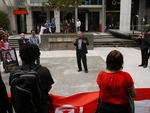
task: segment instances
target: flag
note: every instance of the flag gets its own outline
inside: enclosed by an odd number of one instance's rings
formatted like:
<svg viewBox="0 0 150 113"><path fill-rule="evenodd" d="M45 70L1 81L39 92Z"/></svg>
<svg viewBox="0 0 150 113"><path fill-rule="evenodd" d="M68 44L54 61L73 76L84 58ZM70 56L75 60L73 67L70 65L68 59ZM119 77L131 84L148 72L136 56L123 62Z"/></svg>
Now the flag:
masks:
<svg viewBox="0 0 150 113"><path fill-rule="evenodd" d="M94 113L97 107L98 99L99 95L99 91L94 91L96 92L89 92L81 93L66 97L65 96L61 96L52 94L49 95L51 99L52 104L49 104L50 109L49 113ZM137 96L138 97L134 98L135 108L135 113L150 113L150 88L137 88L136 90L137 92Z"/></svg>

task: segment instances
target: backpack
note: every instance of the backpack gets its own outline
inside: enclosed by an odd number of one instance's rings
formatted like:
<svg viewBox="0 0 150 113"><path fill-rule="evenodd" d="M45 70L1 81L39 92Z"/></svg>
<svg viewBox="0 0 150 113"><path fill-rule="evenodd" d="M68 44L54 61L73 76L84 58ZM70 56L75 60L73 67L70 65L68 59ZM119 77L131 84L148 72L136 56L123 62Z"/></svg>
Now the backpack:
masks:
<svg viewBox="0 0 150 113"><path fill-rule="evenodd" d="M12 104L16 113L35 113L40 110L39 109L42 102L41 91L41 85L39 76L37 72L35 71L41 66L39 65L33 70L30 66L30 69L28 70L24 70L22 65L13 75L11 81L11 90L12 100Z"/></svg>

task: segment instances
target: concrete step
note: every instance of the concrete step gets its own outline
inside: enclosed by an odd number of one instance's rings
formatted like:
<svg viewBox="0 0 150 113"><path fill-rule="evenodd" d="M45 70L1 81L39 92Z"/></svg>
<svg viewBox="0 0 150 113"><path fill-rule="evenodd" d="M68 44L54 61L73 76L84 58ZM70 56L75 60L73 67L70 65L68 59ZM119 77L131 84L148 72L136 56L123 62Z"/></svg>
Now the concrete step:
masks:
<svg viewBox="0 0 150 113"><path fill-rule="evenodd" d="M99 42L101 41L97 42L94 42L94 47L139 47L139 46L135 41L131 40L129 41L103 41Z"/></svg>
<svg viewBox="0 0 150 113"><path fill-rule="evenodd" d="M114 36L110 35L94 35L94 45L92 46L97 47L139 47L139 46L134 40L130 39L115 38ZM19 48L18 39L11 38L10 41L11 48L12 47L17 49L15 50L19 50Z"/></svg>

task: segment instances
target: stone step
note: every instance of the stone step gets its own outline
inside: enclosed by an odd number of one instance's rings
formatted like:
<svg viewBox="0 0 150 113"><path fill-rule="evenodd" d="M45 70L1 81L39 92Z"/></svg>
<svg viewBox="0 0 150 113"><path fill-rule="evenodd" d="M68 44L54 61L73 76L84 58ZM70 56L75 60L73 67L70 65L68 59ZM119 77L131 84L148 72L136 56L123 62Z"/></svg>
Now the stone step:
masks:
<svg viewBox="0 0 150 113"><path fill-rule="evenodd" d="M139 46L134 40L130 39L115 38L114 36L108 35L101 35L103 36L99 35L94 35L94 39L93 42L94 40L94 45L92 46L97 47L139 47ZM18 39L10 39L10 43L11 47L16 48L17 51L19 48Z"/></svg>
<svg viewBox="0 0 150 113"><path fill-rule="evenodd" d="M139 47L139 46L135 41L131 40L132 41L106 41L98 42L94 42L94 47L108 47L106 46L111 47Z"/></svg>

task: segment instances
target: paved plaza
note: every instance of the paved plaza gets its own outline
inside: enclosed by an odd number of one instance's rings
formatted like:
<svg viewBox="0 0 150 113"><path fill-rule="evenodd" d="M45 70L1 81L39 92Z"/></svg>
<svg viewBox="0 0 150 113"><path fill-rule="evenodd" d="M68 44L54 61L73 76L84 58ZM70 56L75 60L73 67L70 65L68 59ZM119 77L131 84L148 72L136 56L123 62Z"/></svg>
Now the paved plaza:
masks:
<svg viewBox="0 0 150 113"><path fill-rule="evenodd" d="M41 65L48 67L50 71L55 82L52 89L49 93L59 95L65 96L69 96L75 94L85 92L97 91L98 89L96 82L97 75L100 71L105 70L105 60L107 55L110 51L115 49L120 51L123 54L124 58L124 66L123 70L129 72L131 75L135 83L135 87L138 88L150 88L150 64L149 64L147 68L138 67L138 66L141 62L140 54L140 50L138 48L118 47L97 47L99 48L94 48L94 50L88 50L87 59L89 73L85 73L84 71L78 72L77 69L78 71L76 60L76 52L75 50L71 50L51 51L41 51ZM5 74L1 63L2 77L6 85L8 93L10 93L9 87L8 83L9 73ZM19 63L20 65L21 63L18 51L17 52L16 50ZM150 59L149 62L150 63Z"/></svg>

